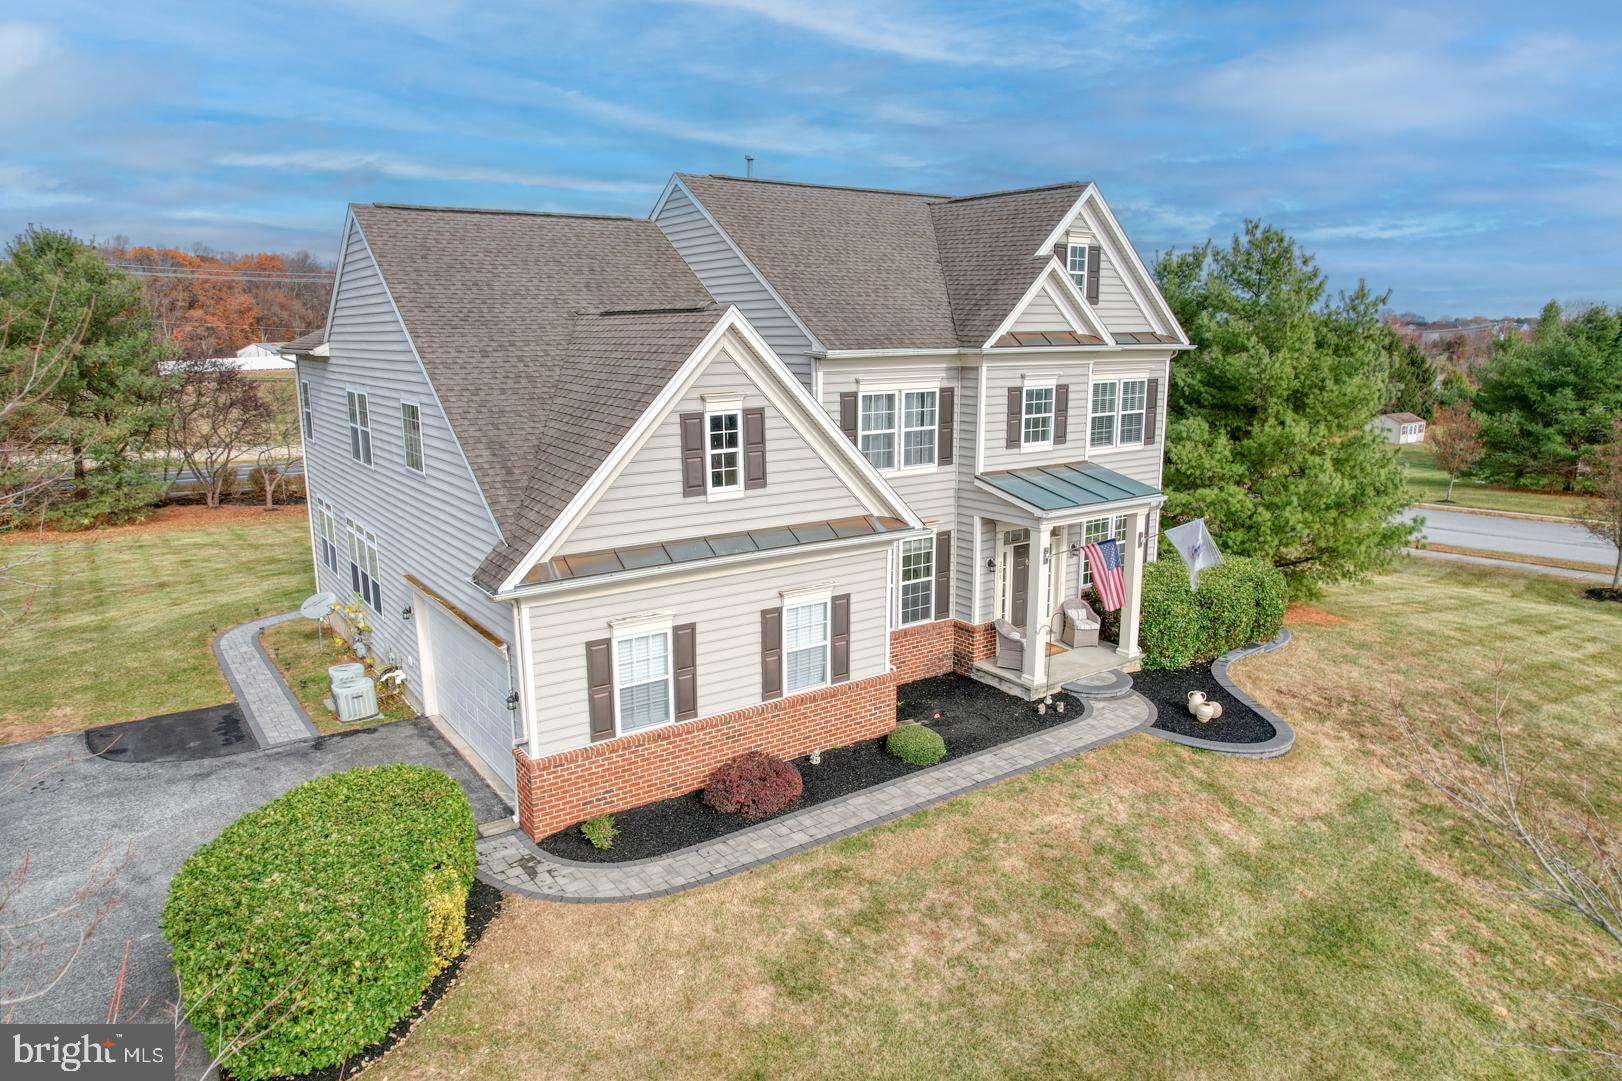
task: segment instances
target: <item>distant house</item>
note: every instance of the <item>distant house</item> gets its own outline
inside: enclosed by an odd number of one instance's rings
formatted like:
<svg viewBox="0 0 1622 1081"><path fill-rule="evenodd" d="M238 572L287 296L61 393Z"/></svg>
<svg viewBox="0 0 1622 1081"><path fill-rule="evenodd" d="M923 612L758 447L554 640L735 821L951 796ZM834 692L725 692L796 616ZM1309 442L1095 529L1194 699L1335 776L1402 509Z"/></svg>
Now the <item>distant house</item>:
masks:
<svg viewBox="0 0 1622 1081"><path fill-rule="evenodd" d="M220 358L222 362L228 363L242 371L259 371L290 370L294 368L294 362L282 355L281 350L284 343L274 342L258 342L246 346L238 350L232 358Z"/></svg>
<svg viewBox="0 0 1622 1081"><path fill-rule="evenodd" d="M1426 423L1424 419L1412 413L1403 412L1378 415L1372 423L1372 427L1381 432L1388 443L1395 444L1415 444L1424 442Z"/></svg>

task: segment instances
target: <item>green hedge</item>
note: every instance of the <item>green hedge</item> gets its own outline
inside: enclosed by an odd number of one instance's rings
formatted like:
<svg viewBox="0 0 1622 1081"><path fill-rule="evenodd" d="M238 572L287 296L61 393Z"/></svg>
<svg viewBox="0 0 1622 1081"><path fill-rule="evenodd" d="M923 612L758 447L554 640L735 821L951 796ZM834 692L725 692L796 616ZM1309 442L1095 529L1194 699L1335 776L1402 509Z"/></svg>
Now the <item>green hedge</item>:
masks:
<svg viewBox="0 0 1622 1081"><path fill-rule="evenodd" d="M376 1042L418 1001L431 981L462 949L467 898L475 866L475 822L463 791L447 774L424 766L390 765L352 770L311 780L241 818L190 857L173 879L161 921L187 1008L215 1055L235 1036L269 1031L227 1060L230 1073L247 1080L302 1073L332 1065Z"/></svg>
<svg viewBox="0 0 1622 1081"><path fill-rule="evenodd" d="M1210 659L1249 643L1271 639L1282 625L1288 590L1282 573L1265 562L1247 557L1229 557L1222 565L1201 571L1198 591L1189 589L1186 567L1175 555L1150 565L1145 574L1143 616L1140 640L1146 669L1173 669Z"/></svg>
<svg viewBox="0 0 1622 1081"><path fill-rule="evenodd" d="M894 756L909 764L923 766L932 765L942 760L947 752L945 741L939 733L921 724L906 724L897 727L890 732L886 740L886 750Z"/></svg>

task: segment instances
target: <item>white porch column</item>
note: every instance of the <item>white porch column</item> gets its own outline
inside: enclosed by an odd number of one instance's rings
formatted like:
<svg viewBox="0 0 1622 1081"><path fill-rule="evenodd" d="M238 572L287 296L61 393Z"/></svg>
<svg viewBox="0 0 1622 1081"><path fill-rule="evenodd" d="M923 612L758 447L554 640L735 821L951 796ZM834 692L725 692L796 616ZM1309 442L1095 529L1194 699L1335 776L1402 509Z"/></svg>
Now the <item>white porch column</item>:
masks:
<svg viewBox="0 0 1622 1081"><path fill-rule="evenodd" d="M1046 684L1048 667L1046 646L1049 640L1052 611L1049 598L1050 560L1058 557L1051 550L1052 542L1048 525L1040 522L1030 530L1030 556L1027 581L1027 630L1022 675L1030 686L1037 687Z"/></svg>
<svg viewBox="0 0 1622 1081"><path fill-rule="evenodd" d="M1123 547L1123 597L1117 654L1133 660L1140 656L1139 638L1141 619L1142 591L1148 529L1148 514L1146 510L1136 510L1127 514L1127 542Z"/></svg>

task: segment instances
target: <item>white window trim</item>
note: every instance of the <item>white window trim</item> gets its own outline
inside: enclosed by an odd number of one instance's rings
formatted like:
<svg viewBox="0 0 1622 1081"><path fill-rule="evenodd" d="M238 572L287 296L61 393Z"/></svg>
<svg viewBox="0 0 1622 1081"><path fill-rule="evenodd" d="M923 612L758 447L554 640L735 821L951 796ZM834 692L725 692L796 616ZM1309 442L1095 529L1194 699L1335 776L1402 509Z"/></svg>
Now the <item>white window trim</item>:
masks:
<svg viewBox="0 0 1622 1081"><path fill-rule="evenodd" d="M341 573L339 558L337 517L330 503L324 498L318 498L316 502L317 506L316 525L318 561L330 571L334 573ZM328 544L331 548L331 562L325 558Z"/></svg>
<svg viewBox="0 0 1622 1081"><path fill-rule="evenodd" d="M782 688L784 696L806 693L825 688L831 684L831 666L833 617L831 591L817 589L813 590L785 592L781 613L782 640L781 647ZM790 689L789 684L789 657L791 650L788 643L789 614L792 609L821 605L825 608L825 636L822 641L823 663L821 678L817 683Z"/></svg>
<svg viewBox="0 0 1622 1081"><path fill-rule="evenodd" d="M313 392L308 379L299 379L299 402L301 418L301 431L305 440L313 439Z"/></svg>
<svg viewBox="0 0 1622 1081"><path fill-rule="evenodd" d="M383 610L381 582L382 568L381 546L375 530L371 530L363 523L352 517L345 515L345 530L350 563L371 580L377 594L375 598L365 591L355 589L356 585L364 586L364 582L357 581L358 575L352 573L350 581L351 591L360 595L365 606L381 616ZM355 558L357 554L365 554L367 536L371 537L371 549L377 565L370 569Z"/></svg>
<svg viewBox="0 0 1622 1081"><path fill-rule="evenodd" d="M861 436L889 431L893 438L893 465L888 467L872 466L882 475L909 475L930 473L939 469L939 435L941 419L941 386L939 382L921 383L914 381L872 381L857 379L857 452L872 464L861 451ZM934 455L932 462L910 466L904 465L906 424L905 415L905 397L908 392L927 392L935 395ZM864 427L865 411L862 407L862 397L881 394L895 396L894 426L887 430ZM909 429L916 431L928 430L923 428Z"/></svg>
<svg viewBox="0 0 1622 1081"><path fill-rule="evenodd" d="M1065 270L1072 280L1080 289L1085 290L1087 273L1089 269L1088 258L1088 245L1084 242L1079 243L1074 241L1067 240L1066 260ZM1076 278L1077 271L1071 266L1072 258L1077 250L1080 250L1082 266L1080 273L1081 277L1079 282Z"/></svg>
<svg viewBox="0 0 1622 1081"><path fill-rule="evenodd" d="M1160 445L1162 436L1157 430L1154 444L1139 442L1123 444L1120 440L1122 409L1121 383L1139 381L1146 383L1143 415L1146 428L1149 403L1149 381L1157 377L1153 374L1145 372L1112 373L1109 378L1091 380L1088 385L1087 439L1088 455L1105 455ZM1096 444L1092 442L1092 386L1104 383L1116 384L1113 441L1108 444Z"/></svg>
<svg viewBox="0 0 1622 1081"><path fill-rule="evenodd" d="M1027 377L1023 382L1021 390L1020 439L1020 453L1049 450L1054 446L1054 438L1057 414L1057 377ZM1038 441L1026 441L1025 436L1026 421L1029 416L1042 415L1029 413L1029 390L1051 390L1050 407L1046 415L1049 419L1047 440Z"/></svg>
<svg viewBox="0 0 1622 1081"><path fill-rule="evenodd" d="M420 402L412 399L402 399L400 403L400 414L402 441L402 462L409 471L421 476L426 476L426 448L423 429L423 412ZM409 445L405 425L405 410L409 406L416 411L418 455L421 468L410 465L408 454Z"/></svg>
<svg viewBox="0 0 1622 1081"><path fill-rule="evenodd" d="M708 501L723 501L742 497L744 493L745 467L745 438L742 399L736 395L718 399L706 395L703 432L706 497ZM710 423L712 417L730 415L737 416L738 445L734 452L737 458L736 469L737 480L734 485L719 487L712 486L712 454L719 453L710 448Z"/></svg>
<svg viewBox="0 0 1622 1081"><path fill-rule="evenodd" d="M673 632L674 615L670 613L655 613L610 620L611 636L611 683L613 694L613 711L616 736L652 731L675 723L676 706L674 696L675 661ZM620 705L621 684L619 661L619 648L622 641L644 637L662 634L666 640L666 695L667 717L664 721L627 730L621 727L622 711ZM650 684L656 680L641 681Z"/></svg>
<svg viewBox="0 0 1622 1081"><path fill-rule="evenodd" d="M374 468L376 454L371 435L370 421L372 412L369 392L363 388L352 386L345 387L346 423L350 438L349 448L351 460L369 469ZM359 408L356 412L356 419L350 419L349 409L352 397L365 400L365 415L366 421L364 425L358 424ZM364 443L367 454L363 457L356 455L357 443L355 435L357 431L365 433Z"/></svg>
<svg viewBox="0 0 1622 1081"><path fill-rule="evenodd" d="M895 612L896 626L901 627L915 626L935 621L936 543L936 534L932 530L926 537L910 538L897 542L895 548ZM928 601L923 618L911 620L905 618L905 561L906 544L921 542L925 544L929 559L929 573L924 580L929 584Z"/></svg>

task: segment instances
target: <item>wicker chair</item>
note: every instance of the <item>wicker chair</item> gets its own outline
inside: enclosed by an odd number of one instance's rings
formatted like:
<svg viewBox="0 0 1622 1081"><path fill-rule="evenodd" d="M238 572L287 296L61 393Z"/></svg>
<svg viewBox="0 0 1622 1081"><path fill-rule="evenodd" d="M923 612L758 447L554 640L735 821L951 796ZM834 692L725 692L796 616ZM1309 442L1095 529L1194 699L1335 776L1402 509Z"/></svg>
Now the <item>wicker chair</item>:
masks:
<svg viewBox="0 0 1622 1081"><path fill-rule="evenodd" d="M1100 620L1086 600L1078 596L1064 601L1061 607L1064 618L1063 623L1062 640L1068 647L1093 646L1098 645L1101 626Z"/></svg>
<svg viewBox="0 0 1622 1081"><path fill-rule="evenodd" d="M1000 668L1021 669L1024 663L1025 635L1019 628L1003 619L998 619L994 623L997 639L997 649L994 663Z"/></svg>

